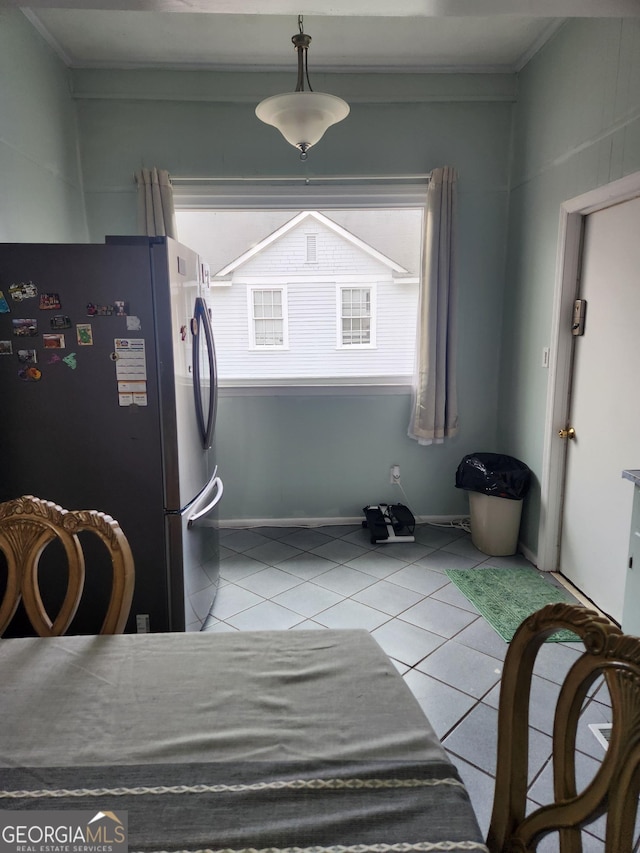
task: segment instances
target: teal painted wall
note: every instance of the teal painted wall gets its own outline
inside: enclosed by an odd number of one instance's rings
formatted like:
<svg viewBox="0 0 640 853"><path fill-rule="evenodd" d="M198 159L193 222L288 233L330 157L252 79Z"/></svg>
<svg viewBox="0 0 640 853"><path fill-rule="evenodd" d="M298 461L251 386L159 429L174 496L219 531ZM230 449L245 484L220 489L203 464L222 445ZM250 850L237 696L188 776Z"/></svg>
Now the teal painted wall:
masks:
<svg viewBox="0 0 640 853"><path fill-rule="evenodd" d="M72 80L78 110L85 192L92 239L99 240L116 228L135 231L134 171L159 164L177 177L229 177L385 175L426 173L437 165L453 163L458 168L465 193L498 192L506 199L508 147L515 80L509 75L339 75L313 83L317 90L324 88L349 100L352 110L347 120L331 128L304 164L295 149L287 144L276 130L258 121L253 109L265 95L292 88L288 75L214 72L115 71L74 70Z"/></svg>
<svg viewBox="0 0 640 853"><path fill-rule="evenodd" d="M258 122L253 111L261 97L292 87L288 76L183 72L104 72L74 71L88 214L92 239L135 228L134 171L141 166L161 166L176 176L355 175L423 174L440 165L453 164L459 172L460 278L460 434L443 446L421 447L407 437L410 395L295 395L221 396L216 450L225 487L221 517L236 519L359 516L364 505L385 500L408 500L417 515L467 514L467 496L454 487L455 470L464 453L495 448L500 338L508 197L508 167L515 79L508 75L341 75L314 82L314 87L344 96L352 107L347 121L330 129L304 165L275 130ZM399 463L406 498L389 484L389 467Z"/></svg>
<svg viewBox="0 0 640 853"><path fill-rule="evenodd" d="M87 241L87 234L78 153L78 142L75 104L71 96L69 72L24 16L18 10L0 9L0 176L0 242L42 241L46 242Z"/></svg>
<svg viewBox="0 0 640 853"><path fill-rule="evenodd" d="M421 448L406 436L410 405L408 396L306 396L302 395L257 398L223 397L221 401L218 435L220 466L225 485L223 516L235 518L326 518L359 516L364 505L382 501L407 502L399 488L389 484L389 466L395 462L400 463L402 484L412 505L419 500L421 512L436 515L461 511L452 484L452 460L461 452L456 448Z"/></svg>
<svg viewBox="0 0 640 853"><path fill-rule="evenodd" d="M199 72L136 72L76 71L70 74L18 10L0 11L0 240L102 240L105 234L135 232L135 191L132 174L140 166L158 165L179 176L250 176L420 173L446 163L457 167L460 178L460 435L442 447L421 448L407 438L408 396L229 397L221 399L218 447L226 489L223 516L236 518L352 515L366 503L397 497L387 484L389 464L399 463L408 499L418 514L446 514L466 511L466 497L452 487L458 459L475 450L500 450L518 456L532 467L536 481L524 511L524 543L535 553L540 509L539 493L548 374L540 365L542 347L549 345L560 203L640 168L640 23L636 20L577 19L567 23L516 78L506 75L319 75L313 86L344 96L353 105L350 119L331 129L304 165L274 130L258 123L252 109L262 97L292 88L289 75L219 74ZM79 146L82 160L82 186L76 158ZM84 227L83 188L89 229Z"/></svg>
<svg viewBox="0 0 640 853"><path fill-rule="evenodd" d="M541 367L542 350L550 341L560 207L563 202L640 169L640 20L576 20L566 24L521 72L514 124L514 144L506 278L498 441L503 450L524 460L534 471L536 481L525 506L521 538L534 555L538 546L538 528L541 510L540 483L545 424L548 371Z"/></svg>

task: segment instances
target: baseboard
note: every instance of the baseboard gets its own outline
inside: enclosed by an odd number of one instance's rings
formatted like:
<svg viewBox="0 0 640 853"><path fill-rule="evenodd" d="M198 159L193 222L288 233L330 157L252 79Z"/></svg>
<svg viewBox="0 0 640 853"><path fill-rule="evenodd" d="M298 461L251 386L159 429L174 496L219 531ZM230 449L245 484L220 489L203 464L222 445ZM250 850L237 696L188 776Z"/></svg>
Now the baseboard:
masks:
<svg viewBox="0 0 640 853"><path fill-rule="evenodd" d="M587 608L593 610L613 624L620 628L620 623L615 620L608 614L603 611L590 599L586 596L565 577L559 572L554 571L550 573L558 580L558 582L566 589Z"/></svg>
<svg viewBox="0 0 640 853"><path fill-rule="evenodd" d="M221 528L245 528L268 527L315 527L341 525L349 525L360 524L364 517L360 516L357 517L337 517L315 518L263 518L241 519L220 519L218 523Z"/></svg>
<svg viewBox="0 0 640 853"><path fill-rule="evenodd" d="M587 597L565 577L559 572L555 570L546 570L566 589L585 606L599 613L599 614L619 627L620 626L610 615L599 609L595 603ZM519 542L518 547L520 552L535 566L537 566L537 553L526 547L523 543Z"/></svg>
<svg viewBox="0 0 640 853"><path fill-rule="evenodd" d="M468 515L427 515L425 516L417 516L416 519L417 523L423 523L436 525L453 526L462 522L469 524L470 518Z"/></svg>
<svg viewBox="0 0 640 853"><path fill-rule="evenodd" d="M217 522L217 526L224 528L288 527L306 527L310 528L326 526L345 526L360 525L364 519L364 515L353 517L294 518L264 519L257 518L251 519L221 519ZM452 515L416 516L416 522L421 523L447 525L452 525L458 522L468 520L468 516Z"/></svg>
<svg viewBox="0 0 640 853"><path fill-rule="evenodd" d="M518 548L519 552L531 563L535 566L537 566L538 557L537 553L533 551L521 542L518 542Z"/></svg>

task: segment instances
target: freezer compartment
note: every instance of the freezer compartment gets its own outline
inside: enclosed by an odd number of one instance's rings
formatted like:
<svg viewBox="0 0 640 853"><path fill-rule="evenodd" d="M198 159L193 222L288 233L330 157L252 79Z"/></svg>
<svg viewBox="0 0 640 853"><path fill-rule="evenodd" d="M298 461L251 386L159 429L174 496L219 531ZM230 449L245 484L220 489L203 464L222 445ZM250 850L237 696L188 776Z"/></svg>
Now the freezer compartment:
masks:
<svg viewBox="0 0 640 853"><path fill-rule="evenodd" d="M214 601L219 583L219 564L220 560L218 520L218 506L223 494L223 484L215 471L207 487L183 513L167 514L167 535L170 551L169 562L170 570L171 610L170 619L172 631L199 631Z"/></svg>

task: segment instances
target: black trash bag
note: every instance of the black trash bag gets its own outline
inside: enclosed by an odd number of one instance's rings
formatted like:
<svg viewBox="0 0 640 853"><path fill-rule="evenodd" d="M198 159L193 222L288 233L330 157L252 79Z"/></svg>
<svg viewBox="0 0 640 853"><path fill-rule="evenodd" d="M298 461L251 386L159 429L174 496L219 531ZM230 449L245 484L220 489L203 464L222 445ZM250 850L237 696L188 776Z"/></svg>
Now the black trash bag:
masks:
<svg viewBox="0 0 640 853"><path fill-rule="evenodd" d="M528 492L531 479L531 471L527 465L513 457L495 453L474 453L464 457L457 468L455 487L486 494L492 496L510 499L522 499Z"/></svg>

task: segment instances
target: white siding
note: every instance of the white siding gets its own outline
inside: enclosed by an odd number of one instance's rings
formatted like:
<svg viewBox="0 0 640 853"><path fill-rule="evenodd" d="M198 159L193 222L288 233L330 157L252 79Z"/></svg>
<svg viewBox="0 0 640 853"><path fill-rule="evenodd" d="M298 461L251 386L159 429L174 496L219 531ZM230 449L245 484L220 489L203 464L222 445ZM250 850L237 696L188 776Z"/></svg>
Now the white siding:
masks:
<svg viewBox="0 0 640 853"><path fill-rule="evenodd" d="M388 275L388 268L383 264L363 251L316 220L307 220L248 260L235 273L236 278L276 275L285 277L293 275L308 275L311 269L323 275L342 276L352 274L366 274L379 275L382 270ZM307 237L310 233L316 235L316 250L317 262L313 264L307 263Z"/></svg>
<svg viewBox="0 0 640 853"><path fill-rule="evenodd" d="M209 297L221 379L312 379L400 375L409 376L413 369L418 291L417 284L394 280L387 266L320 223L304 222L251 258L235 271L231 286L212 288ZM289 345L287 350L250 350L247 317L247 286L252 285L274 286L283 284L287 286ZM372 349L337 347L337 322L336 285L343 283L359 287L373 286L376 291L376 346ZM310 232L317 235L317 263L307 264L307 236Z"/></svg>

